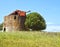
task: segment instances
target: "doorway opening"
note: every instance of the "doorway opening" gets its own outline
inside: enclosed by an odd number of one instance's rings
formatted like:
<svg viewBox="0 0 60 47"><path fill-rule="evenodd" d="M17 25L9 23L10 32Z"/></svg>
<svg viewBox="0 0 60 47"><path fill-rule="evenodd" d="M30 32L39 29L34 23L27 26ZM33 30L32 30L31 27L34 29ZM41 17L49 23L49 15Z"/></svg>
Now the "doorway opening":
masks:
<svg viewBox="0 0 60 47"><path fill-rule="evenodd" d="M6 28L4 28L4 33L6 30Z"/></svg>

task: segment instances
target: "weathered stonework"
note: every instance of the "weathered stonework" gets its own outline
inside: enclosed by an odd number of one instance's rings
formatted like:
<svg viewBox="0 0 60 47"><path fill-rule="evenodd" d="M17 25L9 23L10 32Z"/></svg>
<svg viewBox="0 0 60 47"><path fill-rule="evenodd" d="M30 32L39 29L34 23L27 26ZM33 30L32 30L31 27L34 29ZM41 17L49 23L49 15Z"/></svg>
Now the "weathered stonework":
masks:
<svg viewBox="0 0 60 47"><path fill-rule="evenodd" d="M26 19L26 14L24 14L25 16L23 16L24 15L18 12L21 12L20 10L19 11L16 11L12 13L9 15L4 17L4 24L3 24L3 29L4 31L20 31L20 30L24 30L25 27L24 27L25 26L24 23L25 23L25 19ZM16 12L16 13L15 13ZM23 12L24 13L24 12ZM21 15L20 15L21 14Z"/></svg>

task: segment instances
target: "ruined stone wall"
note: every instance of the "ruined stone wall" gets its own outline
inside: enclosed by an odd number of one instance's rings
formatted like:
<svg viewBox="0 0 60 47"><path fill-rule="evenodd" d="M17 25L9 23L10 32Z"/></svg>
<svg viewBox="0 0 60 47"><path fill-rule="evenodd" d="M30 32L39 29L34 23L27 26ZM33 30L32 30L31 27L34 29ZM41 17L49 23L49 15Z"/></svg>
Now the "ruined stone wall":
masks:
<svg viewBox="0 0 60 47"><path fill-rule="evenodd" d="M3 29L4 31L4 27L6 31L17 31L24 30L24 24L26 17L24 17L16 15L7 15L9 16L5 16L4 19Z"/></svg>
<svg viewBox="0 0 60 47"><path fill-rule="evenodd" d="M20 30L25 30L25 24L26 16L20 16L19 18L20 22L19 20L20 26Z"/></svg>

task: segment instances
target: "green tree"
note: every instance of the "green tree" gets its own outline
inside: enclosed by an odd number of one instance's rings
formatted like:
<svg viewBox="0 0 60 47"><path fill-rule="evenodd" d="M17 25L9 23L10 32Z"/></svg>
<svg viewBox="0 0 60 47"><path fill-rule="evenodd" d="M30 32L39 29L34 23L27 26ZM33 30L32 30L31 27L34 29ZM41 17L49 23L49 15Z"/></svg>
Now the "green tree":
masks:
<svg viewBox="0 0 60 47"><path fill-rule="evenodd" d="M1 23L0 26L0 30L4 29L3 28L3 23Z"/></svg>
<svg viewBox="0 0 60 47"><path fill-rule="evenodd" d="M42 30L46 29L46 23L44 19L40 14L36 12L32 12L32 13L27 14L25 25L27 27L30 29L35 30Z"/></svg>

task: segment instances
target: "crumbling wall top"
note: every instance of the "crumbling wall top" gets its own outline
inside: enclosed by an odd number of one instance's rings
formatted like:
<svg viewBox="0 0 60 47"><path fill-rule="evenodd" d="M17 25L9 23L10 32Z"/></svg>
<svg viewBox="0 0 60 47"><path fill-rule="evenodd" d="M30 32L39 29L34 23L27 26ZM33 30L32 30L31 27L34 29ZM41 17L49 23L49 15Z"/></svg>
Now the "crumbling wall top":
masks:
<svg viewBox="0 0 60 47"><path fill-rule="evenodd" d="M19 10L17 10L13 12L9 15L17 15L22 16L26 16L26 12Z"/></svg>

